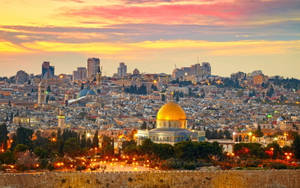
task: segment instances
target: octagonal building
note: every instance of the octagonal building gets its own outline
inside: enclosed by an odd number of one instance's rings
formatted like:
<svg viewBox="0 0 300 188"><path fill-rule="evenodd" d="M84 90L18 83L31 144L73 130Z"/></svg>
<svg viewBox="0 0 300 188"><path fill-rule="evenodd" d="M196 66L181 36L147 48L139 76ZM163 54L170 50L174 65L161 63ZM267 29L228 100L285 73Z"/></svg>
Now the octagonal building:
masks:
<svg viewBox="0 0 300 188"><path fill-rule="evenodd" d="M137 135L137 143L140 144L147 138L150 138L153 142L158 143L162 143L174 145L176 143L182 141L189 140L192 134L192 132L188 130L187 129L187 120L186 115L183 109L177 104L173 102L169 102L167 103L161 107L157 114L156 124L156 128L151 130L138 130Z"/></svg>

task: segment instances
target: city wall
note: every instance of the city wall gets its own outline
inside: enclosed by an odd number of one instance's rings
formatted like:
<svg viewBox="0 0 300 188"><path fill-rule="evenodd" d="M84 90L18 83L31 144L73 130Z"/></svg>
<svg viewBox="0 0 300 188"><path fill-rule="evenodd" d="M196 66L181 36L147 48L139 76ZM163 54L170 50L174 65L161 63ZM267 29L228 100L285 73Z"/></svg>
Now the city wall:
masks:
<svg viewBox="0 0 300 188"><path fill-rule="evenodd" d="M171 171L149 172L82 172L46 172L37 174L5 173L0 174L0 188L17 188L30 187L35 188L39 187L46 188L78 188L82 187L87 188L97 187L102 188L160 188L241 188L245 187L256 188L300 188L300 170L273 170L249 171L243 170L241 171Z"/></svg>

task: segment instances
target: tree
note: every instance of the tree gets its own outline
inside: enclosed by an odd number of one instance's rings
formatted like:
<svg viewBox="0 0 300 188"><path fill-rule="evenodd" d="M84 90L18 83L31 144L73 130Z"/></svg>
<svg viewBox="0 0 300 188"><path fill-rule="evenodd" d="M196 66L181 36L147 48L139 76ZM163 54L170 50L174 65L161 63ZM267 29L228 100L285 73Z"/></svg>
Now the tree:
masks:
<svg viewBox="0 0 300 188"><path fill-rule="evenodd" d="M235 144L233 149L235 154L243 158L255 157L256 158L263 158L265 157L265 153L263 148L262 148L261 144L257 143L237 143L239 144Z"/></svg>
<svg viewBox="0 0 300 188"><path fill-rule="evenodd" d="M292 148L294 152L295 156L296 159L300 159L300 136L298 135L296 135L293 142L292 147Z"/></svg>
<svg viewBox="0 0 300 188"><path fill-rule="evenodd" d="M123 153L129 155L133 155L138 153L138 149L137 145L135 141L131 140L132 141L124 141L122 144L122 149Z"/></svg>
<svg viewBox="0 0 300 188"><path fill-rule="evenodd" d="M86 145L87 148L91 148L92 146L92 142L91 138L87 138Z"/></svg>
<svg viewBox="0 0 300 188"><path fill-rule="evenodd" d="M154 91L158 91L158 90L157 86L156 86L152 84L151 87L152 90Z"/></svg>
<svg viewBox="0 0 300 188"><path fill-rule="evenodd" d="M36 130L36 140L33 141L34 148L35 147L46 147L48 145L49 141L50 140L44 137L42 137L41 133L42 132L38 130L37 132Z"/></svg>
<svg viewBox="0 0 300 188"><path fill-rule="evenodd" d="M30 148L32 148L32 140L33 130L27 128L21 127L19 127L16 132L15 138L14 136L13 139L13 146L17 146L19 144L23 144L29 147Z"/></svg>
<svg viewBox="0 0 300 188"><path fill-rule="evenodd" d="M232 135L231 137L232 134L227 130L225 130L224 133L225 138L228 139L232 139Z"/></svg>
<svg viewBox="0 0 300 188"><path fill-rule="evenodd" d="M41 147L36 147L34 150L34 154L36 155L41 159L43 159L48 158L49 154L49 152L45 149Z"/></svg>
<svg viewBox="0 0 300 188"><path fill-rule="evenodd" d="M272 158L275 159L279 158L282 154L282 151L278 143L276 142L272 142L274 143L268 144L269 145L265 148L268 150L271 150L272 152Z"/></svg>
<svg viewBox="0 0 300 188"><path fill-rule="evenodd" d="M166 100L166 96L163 94L162 93L161 99L164 103Z"/></svg>
<svg viewBox="0 0 300 188"><path fill-rule="evenodd" d="M191 161L196 160L198 156L197 157L197 152L195 146L194 148L194 144L190 141L184 141L182 142L176 143L174 146L174 153L176 158L186 161Z"/></svg>
<svg viewBox="0 0 300 188"><path fill-rule="evenodd" d="M114 145L113 140L109 137L104 135L102 139L102 153L105 155L113 155L114 153Z"/></svg>
<svg viewBox="0 0 300 188"><path fill-rule="evenodd" d="M80 146L82 149L86 147L87 147L87 142L86 133L85 131L81 137L80 142Z"/></svg>
<svg viewBox="0 0 300 188"><path fill-rule="evenodd" d="M269 97L272 97L274 93L274 88L271 86L268 90L266 95Z"/></svg>
<svg viewBox="0 0 300 188"><path fill-rule="evenodd" d="M254 133L255 136L258 137L263 137L264 135L262 131L261 132L261 127L259 124L258 127L256 131Z"/></svg>
<svg viewBox="0 0 300 188"><path fill-rule="evenodd" d="M20 152L24 152L30 148L26 145L22 144L18 144L14 149L15 154L16 153Z"/></svg>
<svg viewBox="0 0 300 188"><path fill-rule="evenodd" d="M143 123L140 128L142 130L148 129L147 128L147 124L144 120Z"/></svg>
<svg viewBox="0 0 300 188"><path fill-rule="evenodd" d="M70 156L75 156L79 154L80 152L80 146L76 139L77 138L69 138L64 144L63 151L64 153L69 155Z"/></svg>
<svg viewBox="0 0 300 188"><path fill-rule="evenodd" d="M8 150L9 151L3 152L5 153L0 153L0 165L1 163L6 164L14 164L15 162L15 160L13 152L12 152Z"/></svg>
<svg viewBox="0 0 300 188"><path fill-rule="evenodd" d="M98 149L99 145L99 140L98 135L98 131L97 129L94 135L92 145L93 147L97 147Z"/></svg>
<svg viewBox="0 0 300 188"><path fill-rule="evenodd" d="M9 132L8 133L7 127L5 123L4 123L0 125L0 147L2 146L5 151L7 148L7 144L8 136L7 136Z"/></svg>
<svg viewBox="0 0 300 188"><path fill-rule="evenodd" d="M172 145L168 144L155 144L154 147L154 154L162 160L165 160L170 158L174 156L174 147Z"/></svg>
<svg viewBox="0 0 300 188"><path fill-rule="evenodd" d="M51 89L50 84L47 88L47 92L51 92Z"/></svg>
<svg viewBox="0 0 300 188"><path fill-rule="evenodd" d="M142 154L147 154L149 155L154 154L154 143L150 140L152 139L145 139L140 146L139 149Z"/></svg>
<svg viewBox="0 0 300 188"><path fill-rule="evenodd" d="M177 94L175 99L177 103L178 101L179 103L179 96Z"/></svg>

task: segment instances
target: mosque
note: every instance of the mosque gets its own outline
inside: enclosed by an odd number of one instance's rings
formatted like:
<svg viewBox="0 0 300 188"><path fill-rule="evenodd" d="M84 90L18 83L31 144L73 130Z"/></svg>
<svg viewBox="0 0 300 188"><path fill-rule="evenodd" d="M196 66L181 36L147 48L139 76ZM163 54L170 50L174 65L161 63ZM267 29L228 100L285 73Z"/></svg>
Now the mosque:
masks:
<svg viewBox="0 0 300 188"><path fill-rule="evenodd" d="M200 141L203 137L203 131L187 130L187 120L186 115L183 109L177 104L173 102L168 102L161 107L157 114L156 128L151 130L138 130L137 135L137 144L141 144L145 139L150 138L153 142L158 143L170 144L173 145L178 142L187 140Z"/></svg>

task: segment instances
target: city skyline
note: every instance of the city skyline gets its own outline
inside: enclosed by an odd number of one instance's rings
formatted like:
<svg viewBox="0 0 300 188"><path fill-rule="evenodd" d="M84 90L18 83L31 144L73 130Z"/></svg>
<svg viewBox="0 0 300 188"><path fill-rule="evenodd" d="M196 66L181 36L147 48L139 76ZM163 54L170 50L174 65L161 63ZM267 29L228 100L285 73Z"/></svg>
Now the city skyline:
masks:
<svg viewBox="0 0 300 188"><path fill-rule="evenodd" d="M115 1L69 0L48 0L43 2L36 0L26 2L18 0L13 2L5 0L1 8L0 41L0 76L14 76L18 70L24 70L29 73L40 74L40 64L44 61L50 61L56 68L56 74L65 73L71 74L77 67L85 66L87 57L100 57L104 75L111 75L115 73L120 62L125 62L130 73L137 67L141 72L153 73L164 72L170 74L175 66L180 67L188 66L197 63L197 57L202 62L210 62L213 68L212 75L228 76L236 71L250 72L261 69L266 75L277 75L288 77L300 78L299 68L300 46L299 34L300 8L300 2L295 0L288 0L284 2L277 0L221 0L188 1L184 0L136 0L132 1L124 0Z"/></svg>

